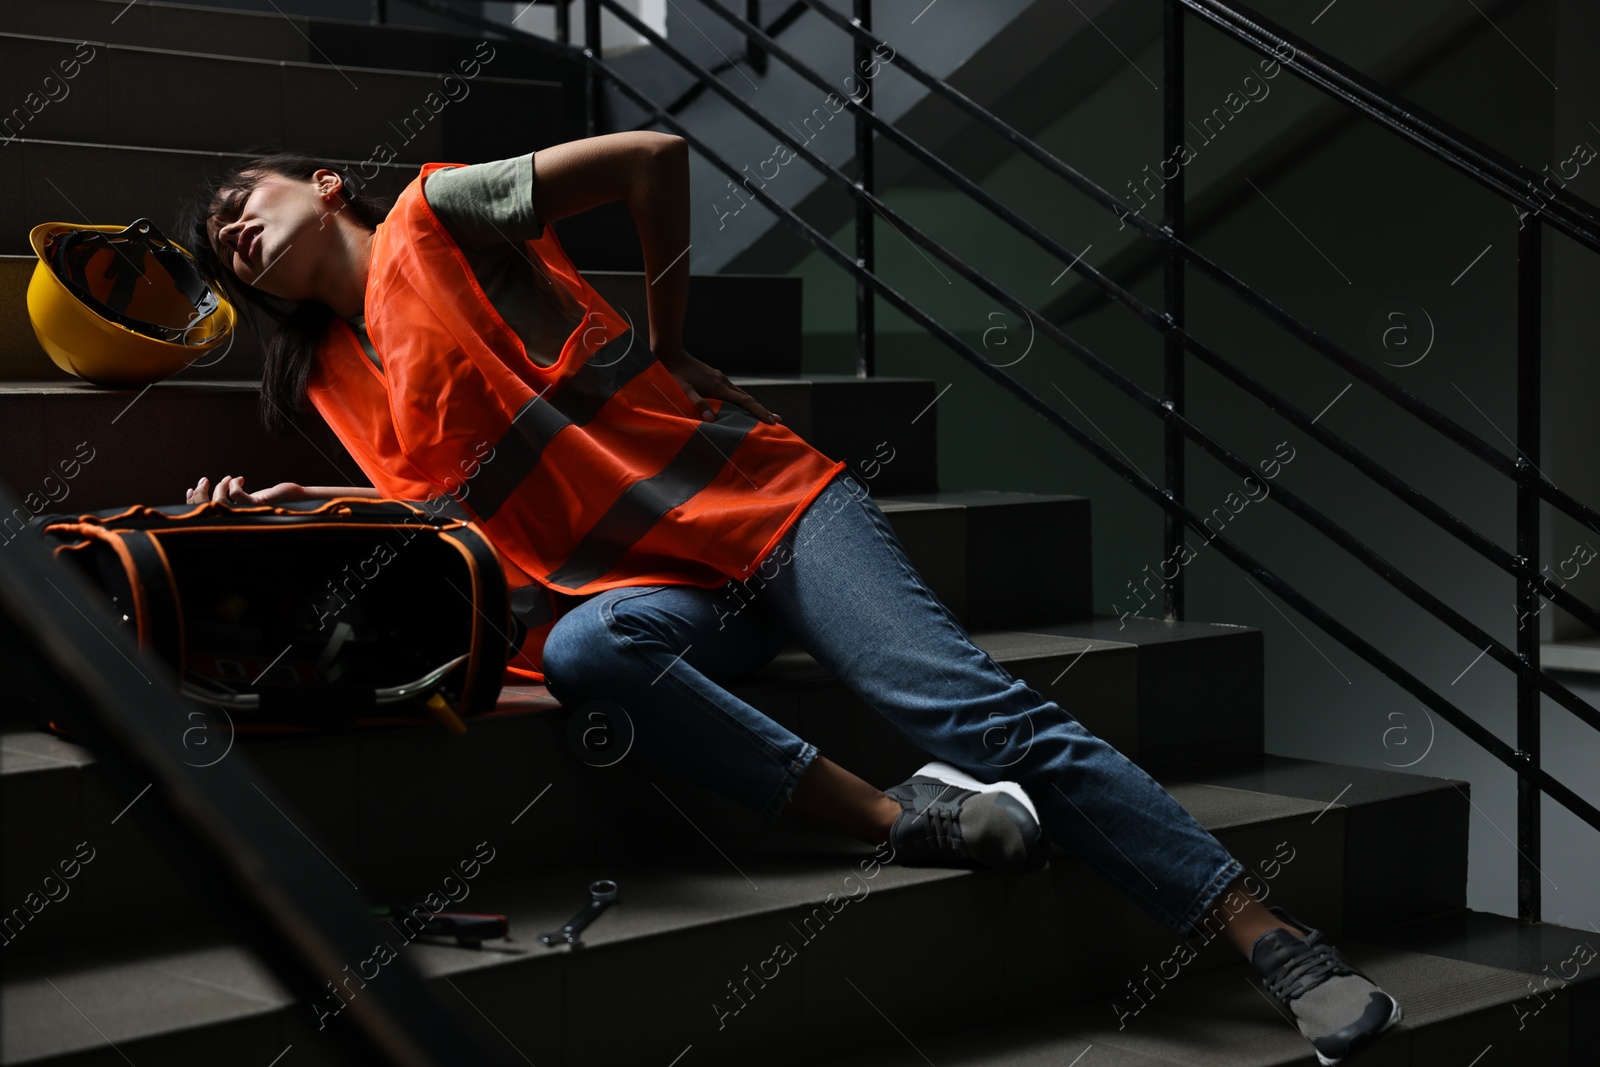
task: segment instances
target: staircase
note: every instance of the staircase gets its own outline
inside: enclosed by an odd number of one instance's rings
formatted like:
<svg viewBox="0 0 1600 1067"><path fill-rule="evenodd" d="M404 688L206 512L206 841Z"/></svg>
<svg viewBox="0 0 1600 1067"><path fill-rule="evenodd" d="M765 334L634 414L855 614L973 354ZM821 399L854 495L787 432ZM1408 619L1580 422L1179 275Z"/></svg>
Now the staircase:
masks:
<svg viewBox="0 0 1600 1067"><path fill-rule="evenodd" d="M465 908L509 914L514 941L471 949L419 939L399 947L471 1026L535 1064L1305 1064L1311 1050L1235 958L1213 944L1178 966L1178 937L1158 927L1067 854L1032 876L874 866L870 846L757 815L631 757L576 748L572 720L541 687L518 687L460 738L424 728L281 740L206 739L224 759L247 761L289 802L280 812L307 836L306 864L328 864L373 897L460 891ZM1600 935L1466 910L1469 783L1272 756L1263 751L1263 635L1236 625L1094 615L1088 498L939 490L936 474L938 394L931 380L802 375L799 282L791 277L697 276L685 339L828 455L848 461L885 510L919 570L990 655L1149 770L1248 867L1269 897L1335 937L1348 957L1403 1001L1406 1022L1358 1062L1369 1064L1585 1063L1600 1049L1600 989L1584 952ZM48 218L169 223L180 198L242 146L236 130L268 133L348 161L365 159L381 126L406 114L475 42L410 31L112 0L8 6L0 17L0 66L18 98L87 40L96 51L64 98L46 105L0 152L7 190L0 216L0 480L56 510L172 502L201 475L244 473L248 482L359 483L355 465L326 431L268 439L253 419L259 352L245 339L217 364L137 392L94 389L61 375L37 348L25 316L26 229ZM206 888L161 862L136 797L113 790L86 751L36 730L10 703L0 708L0 1064L340 1064L326 1031L351 1022L297 1001L228 931ZM494 42L498 57L374 183L394 191L428 158L491 159L575 137L570 72L529 45ZM733 690L868 780L887 787L926 758L794 646ZM588 930L583 950L545 949L535 938L573 915L597 877L619 882L621 900ZM615 234L556 224L580 267L614 265ZM590 274L607 298L643 322L643 277L622 269ZM96 451L70 481L54 473L84 440ZM476 857L477 877L446 883Z"/></svg>

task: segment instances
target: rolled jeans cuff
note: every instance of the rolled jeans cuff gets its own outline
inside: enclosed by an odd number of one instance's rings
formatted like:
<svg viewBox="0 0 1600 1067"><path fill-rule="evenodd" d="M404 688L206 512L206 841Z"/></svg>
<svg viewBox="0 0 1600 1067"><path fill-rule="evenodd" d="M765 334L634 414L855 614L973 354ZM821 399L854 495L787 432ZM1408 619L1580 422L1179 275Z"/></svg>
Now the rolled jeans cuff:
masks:
<svg viewBox="0 0 1600 1067"><path fill-rule="evenodd" d="M819 748L814 743L806 742L800 754L789 766L783 777L779 782L773 798L761 813L770 821L777 821L799 781L819 753Z"/></svg>
<svg viewBox="0 0 1600 1067"><path fill-rule="evenodd" d="M1176 928L1182 932L1196 935L1200 930L1200 920L1212 910L1229 885L1244 875L1245 868L1237 859L1230 856L1222 865L1213 879L1202 889L1188 911L1177 923Z"/></svg>

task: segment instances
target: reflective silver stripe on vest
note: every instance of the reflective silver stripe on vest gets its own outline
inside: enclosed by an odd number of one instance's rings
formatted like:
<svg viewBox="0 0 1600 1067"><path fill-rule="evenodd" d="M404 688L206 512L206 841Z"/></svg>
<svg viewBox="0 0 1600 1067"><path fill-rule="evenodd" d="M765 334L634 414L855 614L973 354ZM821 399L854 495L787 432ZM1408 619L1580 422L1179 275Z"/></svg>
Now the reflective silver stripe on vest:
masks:
<svg viewBox="0 0 1600 1067"><path fill-rule="evenodd" d="M559 386L525 402L500 440L495 442L491 460L481 464L459 497L483 522L491 518L539 463L544 448L556 434L569 425L583 426L595 416L608 399L655 361L655 355L631 329L590 355L581 367Z"/></svg>
<svg viewBox="0 0 1600 1067"><path fill-rule="evenodd" d="M416 502L418 506L436 516L442 516L462 521L473 521L473 516L460 504L457 494L459 490Z"/></svg>
<svg viewBox="0 0 1600 1067"><path fill-rule="evenodd" d="M535 582L511 590L509 596L512 611L516 618L530 631L554 620L555 615L551 599L551 592L541 584Z"/></svg>
<svg viewBox="0 0 1600 1067"><path fill-rule="evenodd" d="M547 576L553 584L576 589L605 576L615 567L627 550L648 534L666 512L687 502L703 489L730 463L733 452L758 421L750 412L724 401L714 421L701 423L668 465L655 475L632 484L585 535L564 566Z"/></svg>

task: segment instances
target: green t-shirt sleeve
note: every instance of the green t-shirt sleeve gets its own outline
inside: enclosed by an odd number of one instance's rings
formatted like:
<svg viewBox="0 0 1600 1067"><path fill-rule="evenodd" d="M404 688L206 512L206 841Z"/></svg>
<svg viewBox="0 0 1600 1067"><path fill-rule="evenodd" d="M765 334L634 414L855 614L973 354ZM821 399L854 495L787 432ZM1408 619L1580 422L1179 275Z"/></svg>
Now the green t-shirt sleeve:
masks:
<svg viewBox="0 0 1600 1067"><path fill-rule="evenodd" d="M481 249L500 243L537 239L543 235L543 222L537 218L533 203L534 171L531 152L523 156L436 171L424 181L424 193L429 205L463 247Z"/></svg>

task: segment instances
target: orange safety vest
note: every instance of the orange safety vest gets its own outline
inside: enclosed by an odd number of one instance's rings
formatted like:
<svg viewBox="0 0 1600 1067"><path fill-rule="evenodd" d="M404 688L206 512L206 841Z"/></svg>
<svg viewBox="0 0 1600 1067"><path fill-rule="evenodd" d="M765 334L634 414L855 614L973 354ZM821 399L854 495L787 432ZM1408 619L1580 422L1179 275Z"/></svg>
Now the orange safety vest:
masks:
<svg viewBox="0 0 1600 1067"><path fill-rule="evenodd" d="M572 604L550 592L582 596L622 586L681 584L708 587L747 578L845 463L829 459L784 426L763 423L738 405L709 399L717 418L702 420L675 379L637 334L574 269L551 228L521 246L586 312L550 368L531 361L522 342L491 305L460 249L422 195L423 178L452 164L428 163L402 193L374 238L364 303L368 336L384 367L374 367L349 324L336 318L320 339L307 396L383 496L429 503L435 509L458 502L501 556L519 615L530 628L507 674L542 682L542 646L560 611Z"/></svg>

